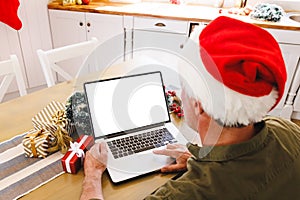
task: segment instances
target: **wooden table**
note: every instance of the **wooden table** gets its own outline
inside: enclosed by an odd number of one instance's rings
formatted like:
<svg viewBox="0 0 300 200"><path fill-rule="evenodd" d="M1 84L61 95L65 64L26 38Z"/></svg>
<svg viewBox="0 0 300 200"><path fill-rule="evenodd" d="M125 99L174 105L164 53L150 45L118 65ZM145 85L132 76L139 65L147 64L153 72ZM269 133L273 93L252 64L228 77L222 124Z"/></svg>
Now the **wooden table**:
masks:
<svg viewBox="0 0 300 200"><path fill-rule="evenodd" d="M29 130L33 128L31 118L53 100L64 103L66 100L72 93L75 90L74 81L68 81L56 85L50 88L43 89L28 95L0 104L0 142L4 141ZM110 181L107 173L105 173L102 181L104 194L105 199L128 199L133 200L138 199L142 199L171 178L175 176L175 174L164 174L157 172L120 184L116 185ZM83 169L76 174L77 175L67 174L67 173L60 176L23 197L22 199L65 199L63 200L72 199L70 200L79 199L81 192L81 188L84 175L83 174Z"/></svg>

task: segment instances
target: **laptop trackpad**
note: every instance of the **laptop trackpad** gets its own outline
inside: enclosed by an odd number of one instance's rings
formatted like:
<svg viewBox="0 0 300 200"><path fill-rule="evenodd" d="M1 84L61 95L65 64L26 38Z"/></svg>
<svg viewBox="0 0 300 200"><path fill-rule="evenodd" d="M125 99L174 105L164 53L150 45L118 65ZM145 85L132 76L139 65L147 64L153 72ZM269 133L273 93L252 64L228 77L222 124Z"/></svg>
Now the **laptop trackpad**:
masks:
<svg viewBox="0 0 300 200"><path fill-rule="evenodd" d="M144 152L123 158L117 159L108 159L108 167L117 171L128 173L135 173L133 174L140 173L145 173L154 171L159 169L166 165L168 165L174 162L174 159L171 158L167 156L153 154L152 151L148 151Z"/></svg>

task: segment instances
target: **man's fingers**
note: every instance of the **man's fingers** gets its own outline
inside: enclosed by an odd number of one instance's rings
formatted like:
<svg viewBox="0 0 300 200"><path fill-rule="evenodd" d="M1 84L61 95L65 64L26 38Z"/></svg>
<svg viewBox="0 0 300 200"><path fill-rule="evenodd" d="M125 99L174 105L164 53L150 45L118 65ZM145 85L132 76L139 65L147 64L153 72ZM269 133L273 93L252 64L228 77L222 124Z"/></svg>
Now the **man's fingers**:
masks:
<svg viewBox="0 0 300 200"><path fill-rule="evenodd" d="M97 160L105 164L106 164L107 160L107 150L106 143L102 142L100 143L95 143L89 151L90 154Z"/></svg>
<svg viewBox="0 0 300 200"><path fill-rule="evenodd" d="M169 156L174 158L178 158L179 157L183 154L184 154L184 152L178 151L175 149L170 149L172 150L168 149L164 149L160 150L153 150L153 153L161 155Z"/></svg>
<svg viewBox="0 0 300 200"><path fill-rule="evenodd" d="M173 154L171 150L166 149L163 149L159 150L153 150L153 153L161 155L170 156L172 157L172 153Z"/></svg>
<svg viewBox="0 0 300 200"><path fill-rule="evenodd" d="M99 147L100 151L100 155L101 161L105 164L107 164L107 150L106 143L105 142L101 142L99 146L101 147Z"/></svg>
<svg viewBox="0 0 300 200"><path fill-rule="evenodd" d="M167 144L166 149L174 149L178 148L178 145L176 144Z"/></svg>
<svg viewBox="0 0 300 200"><path fill-rule="evenodd" d="M100 150L99 152L100 148L100 144L98 143L96 143L90 148L89 153L96 159L100 159Z"/></svg>
<svg viewBox="0 0 300 200"><path fill-rule="evenodd" d="M185 145L177 143L173 144L167 144L166 149L175 149L183 151L187 151L187 147Z"/></svg>
<svg viewBox="0 0 300 200"><path fill-rule="evenodd" d="M101 154L103 154L107 155L107 147L105 142L101 142L99 148Z"/></svg>
<svg viewBox="0 0 300 200"><path fill-rule="evenodd" d="M180 144L168 144L165 149L157 150L155 150L152 152L156 154L169 156L176 158L180 156L186 151L187 151L186 147L184 145Z"/></svg>
<svg viewBox="0 0 300 200"><path fill-rule="evenodd" d="M186 165L180 164L174 164L166 166L162 168L161 167L161 172L165 173L166 172L175 172L182 171L186 170Z"/></svg>

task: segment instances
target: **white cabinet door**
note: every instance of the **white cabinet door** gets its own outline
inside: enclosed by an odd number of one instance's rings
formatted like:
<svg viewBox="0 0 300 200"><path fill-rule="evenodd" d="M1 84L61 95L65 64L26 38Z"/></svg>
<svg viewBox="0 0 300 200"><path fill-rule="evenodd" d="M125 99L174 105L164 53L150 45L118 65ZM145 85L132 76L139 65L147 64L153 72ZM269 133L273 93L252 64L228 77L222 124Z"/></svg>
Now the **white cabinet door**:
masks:
<svg viewBox="0 0 300 200"><path fill-rule="evenodd" d="M124 49L123 22L123 17L118 15L110 15L95 13L89 13L69 11L53 10L49 10L53 44L54 48L67 45L72 44L91 39L92 37L96 37L99 41L101 45L99 46L97 54L92 60L90 57L89 61L93 60L93 64L88 64L88 71L96 70L104 68L112 62L116 62L115 59L119 59L123 60ZM75 76L76 73L81 65L84 61L84 58L79 58L71 61L65 61L61 64L68 73ZM87 69L83 69L84 73Z"/></svg>
<svg viewBox="0 0 300 200"><path fill-rule="evenodd" d="M77 43L86 41L87 37L86 32L85 12L74 12L58 10L49 10L49 14L51 31L52 36L53 48L56 48ZM73 76L75 76L80 67L84 60L85 59L80 57L75 59L64 61L58 63L65 71ZM64 81L64 79L57 75L56 79L60 81Z"/></svg>
<svg viewBox="0 0 300 200"><path fill-rule="evenodd" d="M123 37L123 16L119 15L100 14L98 13L86 13L86 17L87 35L87 39L89 39L92 37L97 37L100 42L101 43L102 43L112 38L116 37L120 35Z"/></svg>
<svg viewBox="0 0 300 200"><path fill-rule="evenodd" d="M282 115L287 118L293 118L300 119L300 93L299 89L300 85L300 45L288 45L288 47L290 55L291 65L295 66L295 71L292 76L291 78L291 82L290 87L288 91L286 101L283 110Z"/></svg>
<svg viewBox="0 0 300 200"><path fill-rule="evenodd" d="M86 33L85 16L85 12L80 12L56 10L49 10L49 14L51 31L52 36L53 46L55 48L80 42L85 41L86 41L87 38Z"/></svg>
<svg viewBox="0 0 300 200"><path fill-rule="evenodd" d="M161 71L164 80L164 84L175 89L179 88L178 69L177 67L179 59L178 52L180 52L181 45L185 42L186 36L184 35L168 33L146 31L134 30L133 55L133 60L137 59L144 60L144 62L140 62L140 66L138 66L138 72L142 72Z"/></svg>
<svg viewBox="0 0 300 200"><path fill-rule="evenodd" d="M279 43L285 63L287 72L287 79L283 96L279 104L269 113L272 115L280 116L285 118L290 119L293 112L293 104L297 89L295 85L295 74L297 70L299 64L300 48L300 32L298 31L287 30L275 29L266 29L276 40Z"/></svg>
<svg viewBox="0 0 300 200"><path fill-rule="evenodd" d="M37 56L36 49L50 49L52 46L51 36L49 22L47 5L49 0L29 0L31 1L24 0L20 0L20 9L19 16L21 20L23 25L19 31L19 39L22 50L25 67L26 75L27 75L28 87L32 88L46 84L45 83L45 79L43 75L39 60Z"/></svg>
<svg viewBox="0 0 300 200"><path fill-rule="evenodd" d="M295 91L297 92L296 95L296 96L293 103L294 112L298 112L299 113L297 119L300 119L300 93L299 89L300 85L300 57L299 55L298 69L296 73L295 72L294 80L292 86L294 90ZM293 93L291 94L295 94L295 93Z"/></svg>
<svg viewBox="0 0 300 200"><path fill-rule="evenodd" d="M177 66L178 62L178 52L180 52L182 45L187 40L188 30L188 21L167 20L163 19L151 18L134 17L133 38L133 46L132 50L133 54L133 59L140 59L145 60L144 65L142 61L140 66L138 66L138 72L161 71L164 81L164 85L172 87L175 89L179 87L179 83Z"/></svg>
<svg viewBox="0 0 300 200"><path fill-rule="evenodd" d="M94 59L94 66L90 66L89 71L102 69L107 67L112 64L117 63L124 60L124 35L123 20L123 16L119 15L115 15L94 13L86 13L87 38L88 39L95 37L98 39L100 44L97 49L97 54Z"/></svg>
<svg viewBox="0 0 300 200"><path fill-rule="evenodd" d="M293 104L292 106L296 93L297 87L293 86L293 84L297 84L294 82L298 82L295 79L295 73L297 69L299 64L300 52L300 45L286 44L279 44L282 52L286 67L287 73L287 79L283 96L279 103L274 109L271 113L271 114L279 116L290 119L293 111Z"/></svg>

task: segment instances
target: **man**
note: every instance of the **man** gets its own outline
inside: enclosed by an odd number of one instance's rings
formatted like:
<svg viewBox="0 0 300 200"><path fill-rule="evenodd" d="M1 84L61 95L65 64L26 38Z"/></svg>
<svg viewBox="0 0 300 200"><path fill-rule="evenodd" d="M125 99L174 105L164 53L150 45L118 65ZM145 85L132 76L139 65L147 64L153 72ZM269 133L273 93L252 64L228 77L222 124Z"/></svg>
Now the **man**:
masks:
<svg viewBox="0 0 300 200"><path fill-rule="evenodd" d="M206 80L195 79L187 68L181 74L185 82L182 94L183 107L185 111L185 119L190 127L199 133L203 147L191 143L187 144L187 149L177 145L168 145L165 150L154 151L154 153L175 157L177 162L161 169L162 173L183 170L187 170L178 180L170 180L145 199L265 199L298 199L300 195L300 128L292 122L278 118L272 117L263 118L268 112L277 105L283 94L286 77L285 65L278 44L270 34L256 26L226 17L219 17L210 23L201 33L199 37L200 53L203 64L202 68ZM84 168L85 176L81 199L104 199L101 189L101 177L106 168L107 151L104 143L96 145L87 153Z"/></svg>

